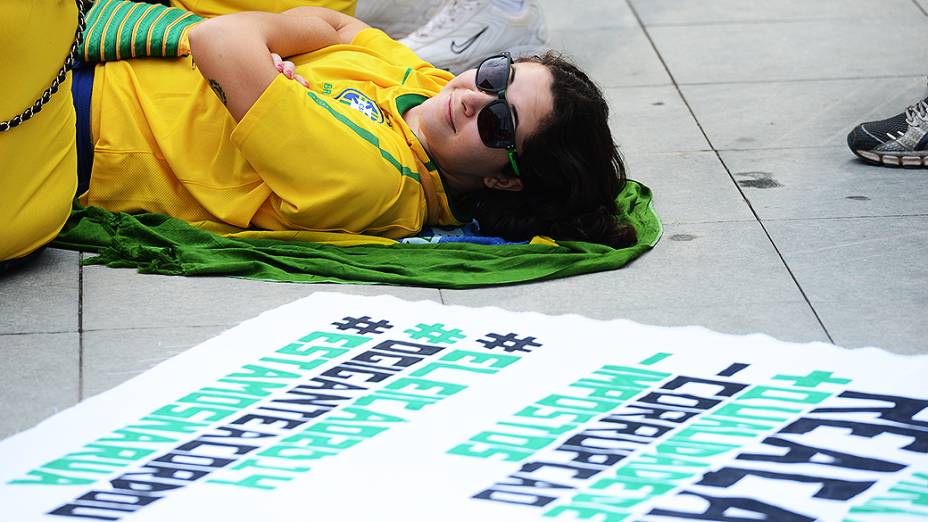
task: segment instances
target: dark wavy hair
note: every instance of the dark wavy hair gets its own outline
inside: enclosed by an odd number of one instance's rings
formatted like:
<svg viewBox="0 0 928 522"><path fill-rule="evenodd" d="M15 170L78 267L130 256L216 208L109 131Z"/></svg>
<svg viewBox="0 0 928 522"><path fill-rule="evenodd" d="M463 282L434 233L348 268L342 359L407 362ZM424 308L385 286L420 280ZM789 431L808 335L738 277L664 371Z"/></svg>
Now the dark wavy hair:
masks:
<svg viewBox="0 0 928 522"><path fill-rule="evenodd" d="M608 125L609 108L600 89L584 72L557 53L549 51L546 55L523 58L518 62L532 62L546 66L552 74L553 112L541 122L540 129L525 140L518 157L524 190L516 192L486 189L474 194L474 213L483 234L500 236L512 240L524 240L536 235L545 235L561 240L575 240L599 243L618 248L633 245L636 241L636 232L631 224L618 221L616 199L626 180L626 170Z"/></svg>

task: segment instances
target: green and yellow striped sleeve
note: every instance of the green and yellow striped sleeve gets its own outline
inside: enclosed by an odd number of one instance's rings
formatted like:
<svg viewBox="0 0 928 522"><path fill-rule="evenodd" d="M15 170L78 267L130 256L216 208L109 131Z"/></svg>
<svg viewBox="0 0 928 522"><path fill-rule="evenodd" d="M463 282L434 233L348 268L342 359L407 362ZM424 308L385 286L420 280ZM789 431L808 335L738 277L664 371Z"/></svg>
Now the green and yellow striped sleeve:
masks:
<svg viewBox="0 0 928 522"><path fill-rule="evenodd" d="M101 62L140 57L175 57L189 54L185 36L186 32L203 18L182 9L156 4L151 4L122 0L97 0L88 12L81 53L84 63Z"/></svg>

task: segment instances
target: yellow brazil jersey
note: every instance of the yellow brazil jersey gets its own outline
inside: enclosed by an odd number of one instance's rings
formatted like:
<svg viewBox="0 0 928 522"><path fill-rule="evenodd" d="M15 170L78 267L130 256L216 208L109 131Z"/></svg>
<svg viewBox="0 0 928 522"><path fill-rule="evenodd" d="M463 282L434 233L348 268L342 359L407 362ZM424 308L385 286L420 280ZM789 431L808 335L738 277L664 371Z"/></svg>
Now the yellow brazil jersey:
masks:
<svg viewBox="0 0 928 522"><path fill-rule="evenodd" d="M278 13L288 9L308 5L320 6L339 11L350 16L354 16L356 0L224 0L170 0L170 5L194 12L201 16L210 17L242 11L261 11Z"/></svg>
<svg viewBox="0 0 928 522"><path fill-rule="evenodd" d="M85 203L115 210L161 212L228 233L241 229L361 234L397 238L416 234L432 214L431 224L457 224L436 169L401 116L406 109L437 93L452 77L449 72L434 68L377 29L365 29L348 45L337 45L294 58L298 72L311 84L309 89L278 75L237 125L189 60L135 60L107 63L96 68L92 106L95 143L93 173Z"/></svg>

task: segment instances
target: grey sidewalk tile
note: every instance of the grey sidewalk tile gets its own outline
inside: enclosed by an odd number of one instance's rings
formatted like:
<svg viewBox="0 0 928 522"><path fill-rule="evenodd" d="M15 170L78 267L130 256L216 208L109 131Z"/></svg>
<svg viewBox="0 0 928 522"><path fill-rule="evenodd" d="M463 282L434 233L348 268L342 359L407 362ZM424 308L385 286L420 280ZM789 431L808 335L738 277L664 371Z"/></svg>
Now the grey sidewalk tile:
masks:
<svg viewBox="0 0 928 522"><path fill-rule="evenodd" d="M918 3L925 12L928 12L928 0L917 0Z"/></svg>
<svg viewBox="0 0 928 522"><path fill-rule="evenodd" d="M928 41L928 20L923 15L894 18L888 31L888 24L876 24L868 19L782 23L757 23L693 26L662 26L649 28L649 33L678 84L758 81L807 80L885 76L903 76L924 74L927 64L910 53L897 51L911 48L914 42Z"/></svg>
<svg viewBox="0 0 928 522"><path fill-rule="evenodd" d="M816 303L815 308L838 345L853 348L858 348L874 346L895 353L910 355L928 354L928 324L925 320L928 304L925 299L895 299L888 302L878 302L858 303L849 307L847 303L828 302Z"/></svg>
<svg viewBox="0 0 928 522"><path fill-rule="evenodd" d="M78 302L80 270L79 265L79 253L49 248L30 264L10 274L0 277L0 334L17 333L37 333L78 332Z"/></svg>
<svg viewBox="0 0 928 522"><path fill-rule="evenodd" d="M726 307L748 304L793 303L801 302L803 298L760 226L755 222L729 222L670 225L665 227L663 238L656 248L623 269L533 284L470 290L443 290L444 303L471 306L495 305L512 310L531 310L552 314L575 313L599 319L622 317L630 310L671 308Z"/></svg>
<svg viewBox="0 0 928 522"><path fill-rule="evenodd" d="M602 87L668 85L672 83L670 78L652 46L639 26L613 28L581 30L549 31L549 46L565 54L572 59L594 80Z"/></svg>
<svg viewBox="0 0 928 522"><path fill-rule="evenodd" d="M767 0L746 2L742 0L631 0L636 11L646 25L675 24L683 25L690 24L719 23L757 21L785 21L827 19L836 20L873 19L879 17L893 18L914 16L921 13L911 0L880 0L877 8L873 0L817 0L813 2L806 0Z"/></svg>
<svg viewBox="0 0 928 522"><path fill-rule="evenodd" d="M365 295L387 294L410 300L426 299L440 301L440 295L436 289L366 285L311 284L291 284L254 281L231 278L205 278L164 276L139 274L133 270L91 266L84 269L83 325L85 330L129 329L162 327L232 325L315 292L326 291Z"/></svg>
<svg viewBox="0 0 928 522"><path fill-rule="evenodd" d="M746 335L759 333L771 336L782 341L802 343L813 342L830 342L824 330L807 302L803 301L797 302L680 307L645 308L626 311L626 318L640 323L660 326L678 326L697 325L719 332L736 335Z"/></svg>
<svg viewBox="0 0 928 522"><path fill-rule="evenodd" d="M161 362L218 335L231 326L208 326L206 327L179 327L124 330L106 330L85 332L83 342L83 364L82 395L84 399L105 391L150 369Z"/></svg>
<svg viewBox="0 0 928 522"><path fill-rule="evenodd" d="M604 90L611 109L610 124L616 140L624 154L631 155L643 153L698 151L710 150L709 145L676 88L669 86L655 87L611 88Z"/></svg>
<svg viewBox="0 0 928 522"><path fill-rule="evenodd" d="M928 353L928 323L925 319L928 308L928 276L924 262L928 254L928 216L777 221L767 222L767 228L801 286L837 343L849 347L872 345L892 350Z"/></svg>
<svg viewBox="0 0 928 522"><path fill-rule="evenodd" d="M921 77L805 82L779 82L747 84L701 85L681 86L682 92L713 145L717 150L844 146L848 132L860 122L889 118L926 95L925 78Z"/></svg>
<svg viewBox="0 0 928 522"><path fill-rule="evenodd" d="M23 430L56 413L77 403L79 399L79 334L75 333L9 335L0 335L0 424L0 439Z"/></svg>
<svg viewBox="0 0 928 522"><path fill-rule="evenodd" d="M629 177L640 181L652 189L654 196L653 204L663 224L729 221L755 221L754 217L743 198L714 152L689 152L685 153L651 154L631 154L626 157L628 165Z"/></svg>
<svg viewBox="0 0 928 522"><path fill-rule="evenodd" d="M540 3L544 12L547 25L550 30L583 30L608 27L638 27L638 21L626 3L614 0L581 0L577 2L569 2L562 0L541 0Z"/></svg>
<svg viewBox="0 0 928 522"><path fill-rule="evenodd" d="M721 155L761 219L801 219L870 216L928 215L928 186L924 182L925 171L919 170L884 168L869 165L858 159L845 146L828 148L739 151L723 151Z"/></svg>

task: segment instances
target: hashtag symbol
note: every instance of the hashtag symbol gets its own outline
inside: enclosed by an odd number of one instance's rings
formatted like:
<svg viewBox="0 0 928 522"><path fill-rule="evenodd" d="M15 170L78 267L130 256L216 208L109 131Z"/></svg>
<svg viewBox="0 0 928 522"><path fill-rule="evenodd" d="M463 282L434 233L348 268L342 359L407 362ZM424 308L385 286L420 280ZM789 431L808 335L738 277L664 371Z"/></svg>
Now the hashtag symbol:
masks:
<svg viewBox="0 0 928 522"><path fill-rule="evenodd" d="M384 333L381 329L386 330L394 327L387 320L375 321L369 316L363 316L358 318L350 317L344 317L341 322L336 322L330 323L340 330L357 330L358 333L364 335L373 333L378 334Z"/></svg>
<svg viewBox="0 0 928 522"><path fill-rule="evenodd" d="M423 339L432 344L440 344L438 343L453 344L460 339L467 337L458 329L446 329L444 324L440 323L431 325L419 324L415 327L404 331L413 339Z"/></svg>
<svg viewBox="0 0 928 522"><path fill-rule="evenodd" d="M536 342L536 338L531 336L523 338L518 338L515 333L511 333L504 335L493 333L489 333L485 336L488 338L475 341L482 344L488 349L502 348L507 352L531 352L530 347L539 347L543 344Z"/></svg>

